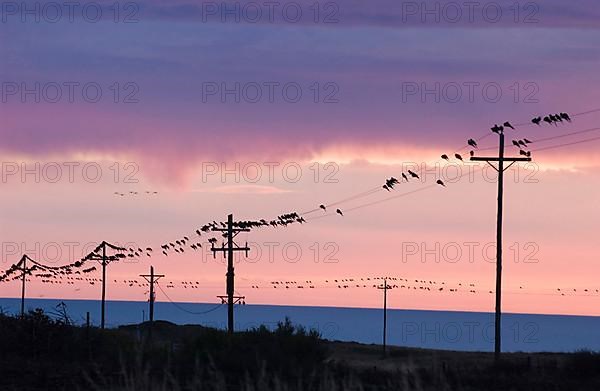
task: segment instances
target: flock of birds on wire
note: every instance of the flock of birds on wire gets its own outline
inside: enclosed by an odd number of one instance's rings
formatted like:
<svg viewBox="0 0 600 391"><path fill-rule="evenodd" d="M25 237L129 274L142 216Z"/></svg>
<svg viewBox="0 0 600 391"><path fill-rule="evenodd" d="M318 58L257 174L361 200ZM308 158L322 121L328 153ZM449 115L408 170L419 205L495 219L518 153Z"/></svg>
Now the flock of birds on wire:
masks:
<svg viewBox="0 0 600 391"><path fill-rule="evenodd" d="M393 177L387 178L381 188L391 192L397 185L408 182L412 179L420 180L420 176L412 170L408 170L400 174L400 179ZM556 125L565 121L569 122L573 121L568 113L562 112L558 114L550 114L543 117L536 117L531 120L531 123L541 126L542 121L552 125ZM524 137L523 139L513 139L512 144L519 149L519 154L526 157L531 157L531 151L528 150L528 146L534 142ZM496 124L490 128L491 132L499 134L508 129L516 130L516 127L512 125L508 120L501 125ZM470 137L467 141L467 146L472 148L469 152L470 157L475 157L475 152L479 147L477 141ZM464 163L465 160L462 155L457 152L452 155L456 160ZM451 161L450 154L443 153L440 157L447 162ZM437 179L435 183L445 188L447 186L442 179ZM324 204L319 206L326 211ZM343 215L339 208L338 213Z"/></svg>
<svg viewBox="0 0 600 391"><path fill-rule="evenodd" d="M18 280L28 275L41 278L43 283L72 285L76 282L86 282L92 285L103 281L99 278L81 277L97 270L97 266L89 266L90 261L104 262L108 263L128 258L151 257L154 251L152 247L125 248L103 242L82 259L63 266L51 266L42 264L26 255L18 262L12 265L0 275L0 282ZM176 240L160 244L160 250L165 257L175 253L183 254L188 248L195 251L203 247L200 238L204 234L210 236L207 241L214 248L218 240L209 234L215 231L222 231L228 223L212 221L195 230L196 238L184 236ZM296 212L282 214L274 219L235 221L232 228L248 230L267 227L286 227L291 224L306 224L306 219ZM441 291L458 292L461 283L456 287L449 288L445 282L418 280L411 281L395 277L386 279L393 282L388 288L410 289L424 291ZM358 279L341 279L325 280L325 285L339 289L360 288L376 288L381 286L373 283L384 280L384 277L365 277ZM556 126L564 122L572 122L571 116L566 112L532 118L531 123L540 127L543 123ZM276 289L315 289L321 287L308 280L301 283L293 281L272 281L266 286ZM400 179L392 176L381 187L387 191L392 191L399 185L414 179L419 180L420 176L411 169L398 175ZM530 157L531 153L527 147L534 142L526 138L512 140L512 145L518 148L520 155ZM557 288L556 293L562 295L578 293L590 294L599 293L598 289L565 289ZM505 129L517 129L508 121L501 125L495 124L490 130L494 133L503 133ZM479 147L476 139L469 138L466 143L471 149L469 154L472 158ZM136 196L140 194L157 195L158 191L147 191L143 193L134 191L127 193L115 192L114 195L123 197L127 195ZM201 284L197 281L182 281L179 285L184 288L199 289ZM130 286L146 287L148 283L134 279L121 281ZM454 152L454 159L464 163L463 155ZM468 284L469 293L476 293L475 284ZM450 162L450 154L442 154L441 159ZM328 211L326 204L320 204L318 210ZM175 288L176 284L172 282L166 283L166 288ZM446 188L446 183L437 178L436 183ZM343 210L336 208L335 213L344 217ZM251 289L260 289L260 285L251 285ZM112 250L114 254L106 255L106 249ZM227 238L227 232L223 232L222 236ZM121 280L114 280L116 284Z"/></svg>
<svg viewBox="0 0 600 391"><path fill-rule="evenodd" d="M125 197L126 196L135 196L142 195L144 194L149 196L152 195L156 195L160 194L156 191L150 191L148 190L143 193L136 191L130 191L127 193L120 192L116 191L113 193L115 196Z"/></svg>
<svg viewBox="0 0 600 391"><path fill-rule="evenodd" d="M246 288L254 290L275 289L284 290L325 289L331 288L340 290L355 289L382 289L384 280L388 289L398 289L418 293L435 293L470 294L485 293L494 294L493 290L477 288L475 283L469 283L385 276L378 276L368 277L364 276L352 278L330 278L319 281L313 280L273 280L261 283L254 282ZM97 277L74 276L49 273L33 273L37 270L41 270L37 263L29 258L29 262L35 262L33 267L29 268L27 274L40 278L40 283L52 285L79 285L85 283L93 286L102 284L102 279ZM160 285L169 290L183 289L198 290L203 289L203 283L196 280L186 280L180 281L168 280ZM587 296L600 295L600 289L581 288L556 288L553 295L566 296L583 295ZM149 284L146 280L137 279L115 279L107 280L108 283L121 284L127 287L149 288ZM76 274L86 274L98 269L94 266L82 270ZM523 286L519 286L516 293L527 292ZM23 275L18 275L16 279L21 279ZM78 287L75 291L81 291Z"/></svg>

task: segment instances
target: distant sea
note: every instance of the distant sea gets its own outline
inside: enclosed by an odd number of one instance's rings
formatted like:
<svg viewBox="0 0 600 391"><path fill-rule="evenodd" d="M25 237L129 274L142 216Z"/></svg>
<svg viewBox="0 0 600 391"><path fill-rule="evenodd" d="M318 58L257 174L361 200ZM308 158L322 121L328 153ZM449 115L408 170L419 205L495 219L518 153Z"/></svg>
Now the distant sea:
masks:
<svg viewBox="0 0 600 391"><path fill-rule="evenodd" d="M389 345L465 351L493 351L494 317L493 313L411 310L388 310L387 340ZM287 317L295 324L318 330L324 338L331 340L352 341L369 344L382 342L383 313L380 309L262 305L238 305L235 309L235 330L243 330L262 325L273 328ZM600 317L552 315L503 314L503 331L502 335L503 351L544 352L571 352L584 349L600 352ZM226 307L213 304L203 304L156 302L155 307L155 319L168 321L178 324L197 324L226 329ZM98 325L100 320L100 301L92 300L27 299L26 309L42 308L47 312L56 312L55 306L62 301L66 304L68 314L76 324L85 324L86 312L90 312L92 324ZM144 302L120 301L106 301L106 321L107 327L140 323L148 318L148 304ZM0 300L0 306L5 313L17 313L20 308L20 299L5 298Z"/></svg>

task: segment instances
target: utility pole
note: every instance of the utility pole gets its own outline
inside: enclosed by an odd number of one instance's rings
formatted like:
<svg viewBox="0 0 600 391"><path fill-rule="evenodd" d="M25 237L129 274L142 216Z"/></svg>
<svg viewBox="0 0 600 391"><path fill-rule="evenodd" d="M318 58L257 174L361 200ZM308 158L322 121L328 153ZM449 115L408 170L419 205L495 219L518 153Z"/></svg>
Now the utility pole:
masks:
<svg viewBox="0 0 600 391"><path fill-rule="evenodd" d="M234 305L245 298L238 296L234 296L234 252L239 251L244 251L247 257L249 249L247 245L244 247L240 247L234 242L234 238L241 232L247 232L251 230L244 228L234 228L233 214L229 214L226 228L219 228L213 227L212 231L224 232L227 240L227 243L220 248L215 248L213 242L211 249L215 258L217 252L223 252L224 258L226 253L228 262L226 280L226 288L228 311L228 333L231 334L234 332ZM224 297L220 297L224 302Z"/></svg>
<svg viewBox="0 0 600 391"><path fill-rule="evenodd" d="M121 258L125 257L125 254L119 253L107 257L106 251L107 247L120 252L127 250L124 248L118 247L108 243L106 241L102 241L100 245L85 257L84 260L94 260L98 261L101 265L102 269L102 286L101 309L101 329L105 329L105 310L106 288L106 269L109 263L113 261L119 260ZM102 251L101 255L97 254L101 249Z"/></svg>
<svg viewBox="0 0 600 391"><path fill-rule="evenodd" d="M21 306L20 310L21 318L25 317L24 316L25 310L25 303L26 281L26 276L28 271L26 263L28 258L28 256L27 255L23 255L19 263L21 266L20 270L22 271L22 279L21 300Z"/></svg>
<svg viewBox="0 0 600 391"><path fill-rule="evenodd" d="M503 198L504 176L504 171L511 167L516 162L527 162L531 161L531 157L516 157L506 158L504 153L505 145L505 140L504 129L496 126L499 137L499 146L498 157L471 157L470 161L483 161L487 163L498 172L497 220L497 229L496 238L497 242L496 263L496 283L495 318L495 345L494 349L495 357L495 361L499 362L501 351L501 300L502 278L502 234L503 212ZM504 162L511 162L508 166L504 168ZM491 162L498 162L498 167L494 166Z"/></svg>
<svg viewBox="0 0 600 391"><path fill-rule="evenodd" d="M165 275L159 274L154 274L154 266L150 266L150 275L139 275L142 277L150 284L149 301L149 321L152 326L154 319L154 309L155 295L154 284L157 283L160 278L165 277Z"/></svg>
<svg viewBox="0 0 600 391"><path fill-rule="evenodd" d="M101 307L101 329L105 329L105 308L106 286L106 268L107 264L106 257L106 243L102 241L102 260L101 264L102 266L102 295L101 302L102 300Z"/></svg>
<svg viewBox="0 0 600 391"><path fill-rule="evenodd" d="M387 356L386 355L387 325L387 291L388 289L392 289L392 287L387 284L387 279L384 279L384 283L383 286L376 287L378 288L376 289L381 289L384 291L383 302L383 357Z"/></svg>

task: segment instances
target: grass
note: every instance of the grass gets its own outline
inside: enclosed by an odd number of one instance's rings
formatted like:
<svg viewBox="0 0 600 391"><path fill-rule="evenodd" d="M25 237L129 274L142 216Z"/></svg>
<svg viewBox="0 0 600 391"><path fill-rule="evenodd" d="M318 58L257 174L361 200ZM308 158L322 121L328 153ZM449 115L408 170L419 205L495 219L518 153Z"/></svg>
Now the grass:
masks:
<svg viewBox="0 0 600 391"><path fill-rule="evenodd" d="M23 319L0 314L1 351L0 362L0 390L170 391L207 390L273 391L400 390L596 390L600 389L600 355L592 352L580 352L569 354L530 354L520 353L506 354L500 365L494 365L492 354L477 352L458 352L392 347L387 358L382 359L380 346L326 341L315 331L295 326L287 319L271 331L264 327L229 335L223 331L195 325L177 326L168 322L154 322L151 332L148 323L107 330L72 326L50 318L40 310L29 312Z"/></svg>

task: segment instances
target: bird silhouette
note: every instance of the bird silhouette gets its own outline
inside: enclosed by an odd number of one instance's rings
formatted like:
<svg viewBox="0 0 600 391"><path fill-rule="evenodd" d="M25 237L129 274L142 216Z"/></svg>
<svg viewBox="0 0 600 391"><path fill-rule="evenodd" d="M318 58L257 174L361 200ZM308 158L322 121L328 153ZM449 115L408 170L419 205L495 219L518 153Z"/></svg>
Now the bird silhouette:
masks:
<svg viewBox="0 0 600 391"><path fill-rule="evenodd" d="M542 120L542 118L540 117L536 117L531 120L531 122L539 126Z"/></svg>
<svg viewBox="0 0 600 391"><path fill-rule="evenodd" d="M504 130L503 126L499 126L496 124L495 123L494 127L491 128L492 132L497 133L499 133L503 131Z"/></svg>
<svg viewBox="0 0 600 391"><path fill-rule="evenodd" d="M522 155L528 157L532 156L530 151L525 151L521 149L519 152L521 156Z"/></svg>
<svg viewBox="0 0 600 391"><path fill-rule="evenodd" d="M520 145L517 140L512 140L512 144L519 148L520 148Z"/></svg>
<svg viewBox="0 0 600 391"><path fill-rule="evenodd" d="M445 185L443 181L439 179L435 182L438 184L444 187L445 187Z"/></svg>
<svg viewBox="0 0 600 391"><path fill-rule="evenodd" d="M515 129L511 123L507 121L502 125L505 127L511 128L511 129L515 130Z"/></svg>
<svg viewBox="0 0 600 391"><path fill-rule="evenodd" d="M477 142L473 139L469 139L467 142L468 145L474 147L472 148L477 148Z"/></svg>
<svg viewBox="0 0 600 391"><path fill-rule="evenodd" d="M449 157L445 154L444 154L440 156L442 157L441 158L445 160L449 161Z"/></svg>
<svg viewBox="0 0 600 391"><path fill-rule="evenodd" d="M322 204L318 207L324 210L325 212L326 210L326 209L325 205Z"/></svg>
<svg viewBox="0 0 600 391"><path fill-rule="evenodd" d="M463 159L461 155L457 153L455 154L455 158L461 161L463 161Z"/></svg>
<svg viewBox="0 0 600 391"><path fill-rule="evenodd" d="M545 116L543 119L543 121L549 123L547 124L551 124L553 123L552 119L548 116Z"/></svg>
<svg viewBox="0 0 600 391"><path fill-rule="evenodd" d="M408 172L411 176L412 177L419 179L419 176L414 172L410 170L408 170Z"/></svg>
<svg viewBox="0 0 600 391"><path fill-rule="evenodd" d="M403 179L408 182L409 180L405 173L403 173L401 174Z"/></svg>
<svg viewBox="0 0 600 391"><path fill-rule="evenodd" d="M343 214L341 210L340 209L336 209L336 213L341 214L339 215L343 216Z"/></svg>
<svg viewBox="0 0 600 391"><path fill-rule="evenodd" d="M390 188L386 185L388 184L385 184L382 186L385 190L390 191Z"/></svg>
<svg viewBox="0 0 600 391"><path fill-rule="evenodd" d="M389 189L393 189L395 185L401 183L394 177L390 177L390 178L386 180L386 185Z"/></svg>
<svg viewBox="0 0 600 391"><path fill-rule="evenodd" d="M561 118L567 121L567 122L571 122L572 121L570 117L567 113L561 112L560 114L560 118Z"/></svg>

